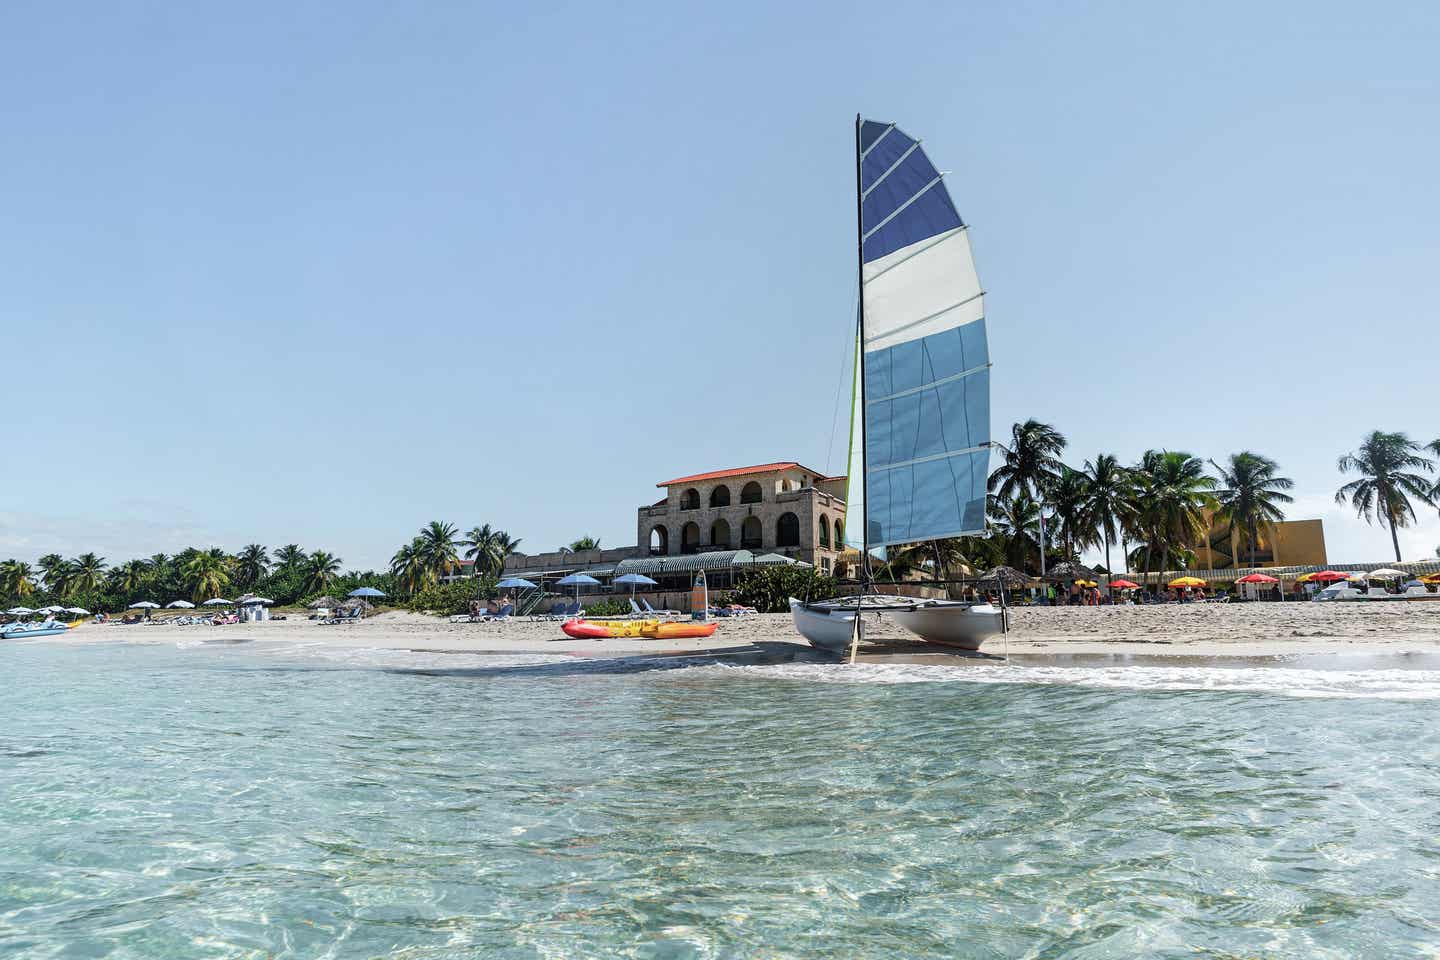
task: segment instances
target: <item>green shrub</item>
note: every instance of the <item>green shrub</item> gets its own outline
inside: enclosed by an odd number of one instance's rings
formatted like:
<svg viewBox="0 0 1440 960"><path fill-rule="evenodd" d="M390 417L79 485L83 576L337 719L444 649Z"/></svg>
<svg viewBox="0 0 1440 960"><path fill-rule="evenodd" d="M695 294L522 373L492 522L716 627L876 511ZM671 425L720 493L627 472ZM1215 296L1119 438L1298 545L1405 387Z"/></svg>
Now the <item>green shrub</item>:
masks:
<svg viewBox="0 0 1440 960"><path fill-rule="evenodd" d="M838 594L838 585L833 577L806 566L776 564L744 575L728 598L734 602L753 607L762 612L788 612L788 598L793 597L807 601L813 601L832 598Z"/></svg>
<svg viewBox="0 0 1440 960"><path fill-rule="evenodd" d="M487 577L482 579L463 579L428 587L414 595L406 605L411 611L428 612L444 616L469 613L472 601L492 599L497 596L494 578Z"/></svg>
<svg viewBox="0 0 1440 960"><path fill-rule="evenodd" d="M604 598L603 599L583 601L583 606L586 616L602 617L623 615L631 612L628 599Z"/></svg>

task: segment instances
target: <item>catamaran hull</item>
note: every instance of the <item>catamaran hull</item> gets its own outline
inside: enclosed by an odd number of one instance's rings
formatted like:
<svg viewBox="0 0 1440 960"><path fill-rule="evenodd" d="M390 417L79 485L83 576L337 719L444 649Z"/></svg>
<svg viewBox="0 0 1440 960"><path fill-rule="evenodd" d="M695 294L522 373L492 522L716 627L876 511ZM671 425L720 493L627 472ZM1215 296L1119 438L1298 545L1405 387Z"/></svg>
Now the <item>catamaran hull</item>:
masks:
<svg viewBox="0 0 1440 960"><path fill-rule="evenodd" d="M789 604L796 629L812 646L833 653L844 653L851 643L855 620L855 610L825 610L808 607L800 600L789 598Z"/></svg>
<svg viewBox="0 0 1440 960"><path fill-rule="evenodd" d="M986 639L1004 633L1006 613L990 604L956 604L929 605L906 611L890 611L890 615L901 626L928 642L972 651L977 650Z"/></svg>
<svg viewBox="0 0 1440 960"><path fill-rule="evenodd" d="M63 634L67 632L69 628L65 625L40 629L13 629L0 631L0 639L13 640L18 640Z"/></svg>

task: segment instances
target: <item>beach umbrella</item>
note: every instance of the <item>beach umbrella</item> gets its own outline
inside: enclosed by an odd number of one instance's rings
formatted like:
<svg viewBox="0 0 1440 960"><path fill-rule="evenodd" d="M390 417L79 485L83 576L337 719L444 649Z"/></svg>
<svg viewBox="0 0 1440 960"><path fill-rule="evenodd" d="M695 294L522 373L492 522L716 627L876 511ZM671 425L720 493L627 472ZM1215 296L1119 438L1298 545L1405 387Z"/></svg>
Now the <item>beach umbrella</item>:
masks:
<svg viewBox="0 0 1440 960"><path fill-rule="evenodd" d="M181 599L180 600L176 600L166 605L167 608L176 609L176 608L185 609L192 609L195 605L191 602Z"/></svg>
<svg viewBox="0 0 1440 960"><path fill-rule="evenodd" d="M270 605L274 603L274 601L267 598L259 597L249 597L238 601L243 605L253 605L257 604L262 605Z"/></svg>
<svg viewBox="0 0 1440 960"><path fill-rule="evenodd" d="M350 597L356 597L367 598L371 597L378 598L387 596L384 592L372 587L362 587L352 591L347 595Z"/></svg>
<svg viewBox="0 0 1440 960"><path fill-rule="evenodd" d="M510 577L500 581L495 585L500 588L515 589L536 589L536 584L526 579L517 577Z"/></svg>
<svg viewBox="0 0 1440 960"><path fill-rule="evenodd" d="M90 611L84 608L74 607L65 608L65 612L86 616L90 615Z"/></svg>
<svg viewBox="0 0 1440 960"><path fill-rule="evenodd" d="M204 602L204 605L223 606L221 605L227 606L233 604L230 600L223 598L216 597Z"/></svg>
<svg viewBox="0 0 1440 960"><path fill-rule="evenodd" d="M1421 581L1427 584L1435 584L1440 583L1440 573L1435 574L1431 574L1421 577Z"/></svg>
<svg viewBox="0 0 1440 960"><path fill-rule="evenodd" d="M160 607L160 604L146 600L129 604L127 609L155 609Z"/></svg>
<svg viewBox="0 0 1440 960"><path fill-rule="evenodd" d="M52 613L64 612L64 608L57 605L52 605L40 608L38 612Z"/></svg>
<svg viewBox="0 0 1440 960"><path fill-rule="evenodd" d="M1119 589L1135 589L1140 586L1136 583L1122 578L1109 581L1108 588L1112 590Z"/></svg>
<svg viewBox="0 0 1440 960"><path fill-rule="evenodd" d="M636 590L638 585L654 586L658 585L657 581L642 574L631 573L618 577L613 580L613 584L629 584L631 587L631 600L634 601Z"/></svg>
<svg viewBox="0 0 1440 960"><path fill-rule="evenodd" d="M1381 568L1364 573L1364 579L1392 579L1403 578L1409 575L1404 572L1393 568Z"/></svg>
<svg viewBox="0 0 1440 960"><path fill-rule="evenodd" d="M1277 578L1259 573L1254 573L1237 579L1235 583L1256 584L1275 584L1280 582Z"/></svg>
<svg viewBox="0 0 1440 960"><path fill-rule="evenodd" d="M19 616L32 614L37 612L29 607L17 606L6 610L7 615Z"/></svg>
<svg viewBox="0 0 1440 960"><path fill-rule="evenodd" d="M1206 586L1206 581L1200 578L1191 576L1181 576L1169 582L1168 586L1172 588L1198 587L1202 587Z"/></svg>
<svg viewBox="0 0 1440 960"><path fill-rule="evenodd" d="M572 585L576 587L575 594L578 603L579 598L579 589L582 584L589 585L598 585L600 581L586 574L580 573L575 573L567 576L556 582L558 586L567 586Z"/></svg>
<svg viewBox="0 0 1440 960"><path fill-rule="evenodd" d="M1349 579L1349 575L1331 570L1325 570L1315 573L1307 574L1302 578L1305 582L1332 583Z"/></svg>

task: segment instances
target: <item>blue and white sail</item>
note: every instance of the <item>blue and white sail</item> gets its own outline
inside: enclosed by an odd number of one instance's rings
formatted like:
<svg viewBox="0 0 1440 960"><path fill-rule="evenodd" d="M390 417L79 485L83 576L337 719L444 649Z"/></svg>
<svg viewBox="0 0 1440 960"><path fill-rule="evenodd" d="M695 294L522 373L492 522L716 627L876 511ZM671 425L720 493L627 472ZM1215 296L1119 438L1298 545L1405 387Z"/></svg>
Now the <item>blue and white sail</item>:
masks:
<svg viewBox="0 0 1440 960"><path fill-rule="evenodd" d="M989 463L989 360L981 286L976 272L966 228L940 175L918 141L889 123L860 120L857 139L860 203L861 317L857 359L863 358L863 377L857 376L850 468L847 545L871 548L979 533L984 529L986 486Z"/></svg>

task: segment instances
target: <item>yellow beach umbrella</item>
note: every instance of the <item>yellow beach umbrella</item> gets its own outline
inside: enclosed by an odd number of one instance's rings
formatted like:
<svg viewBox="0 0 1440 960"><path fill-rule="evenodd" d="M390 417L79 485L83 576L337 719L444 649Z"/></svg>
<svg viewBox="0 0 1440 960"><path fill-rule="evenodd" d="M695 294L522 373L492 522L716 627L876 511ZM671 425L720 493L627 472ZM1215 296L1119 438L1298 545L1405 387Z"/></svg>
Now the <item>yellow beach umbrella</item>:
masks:
<svg viewBox="0 0 1440 960"><path fill-rule="evenodd" d="M1431 574L1423 576L1420 578L1422 582L1429 584L1440 584L1440 573L1435 574Z"/></svg>
<svg viewBox="0 0 1440 960"><path fill-rule="evenodd" d="M1169 582L1168 586L1173 588L1196 587L1205 587L1207 582L1201 578L1189 576L1182 576Z"/></svg>

